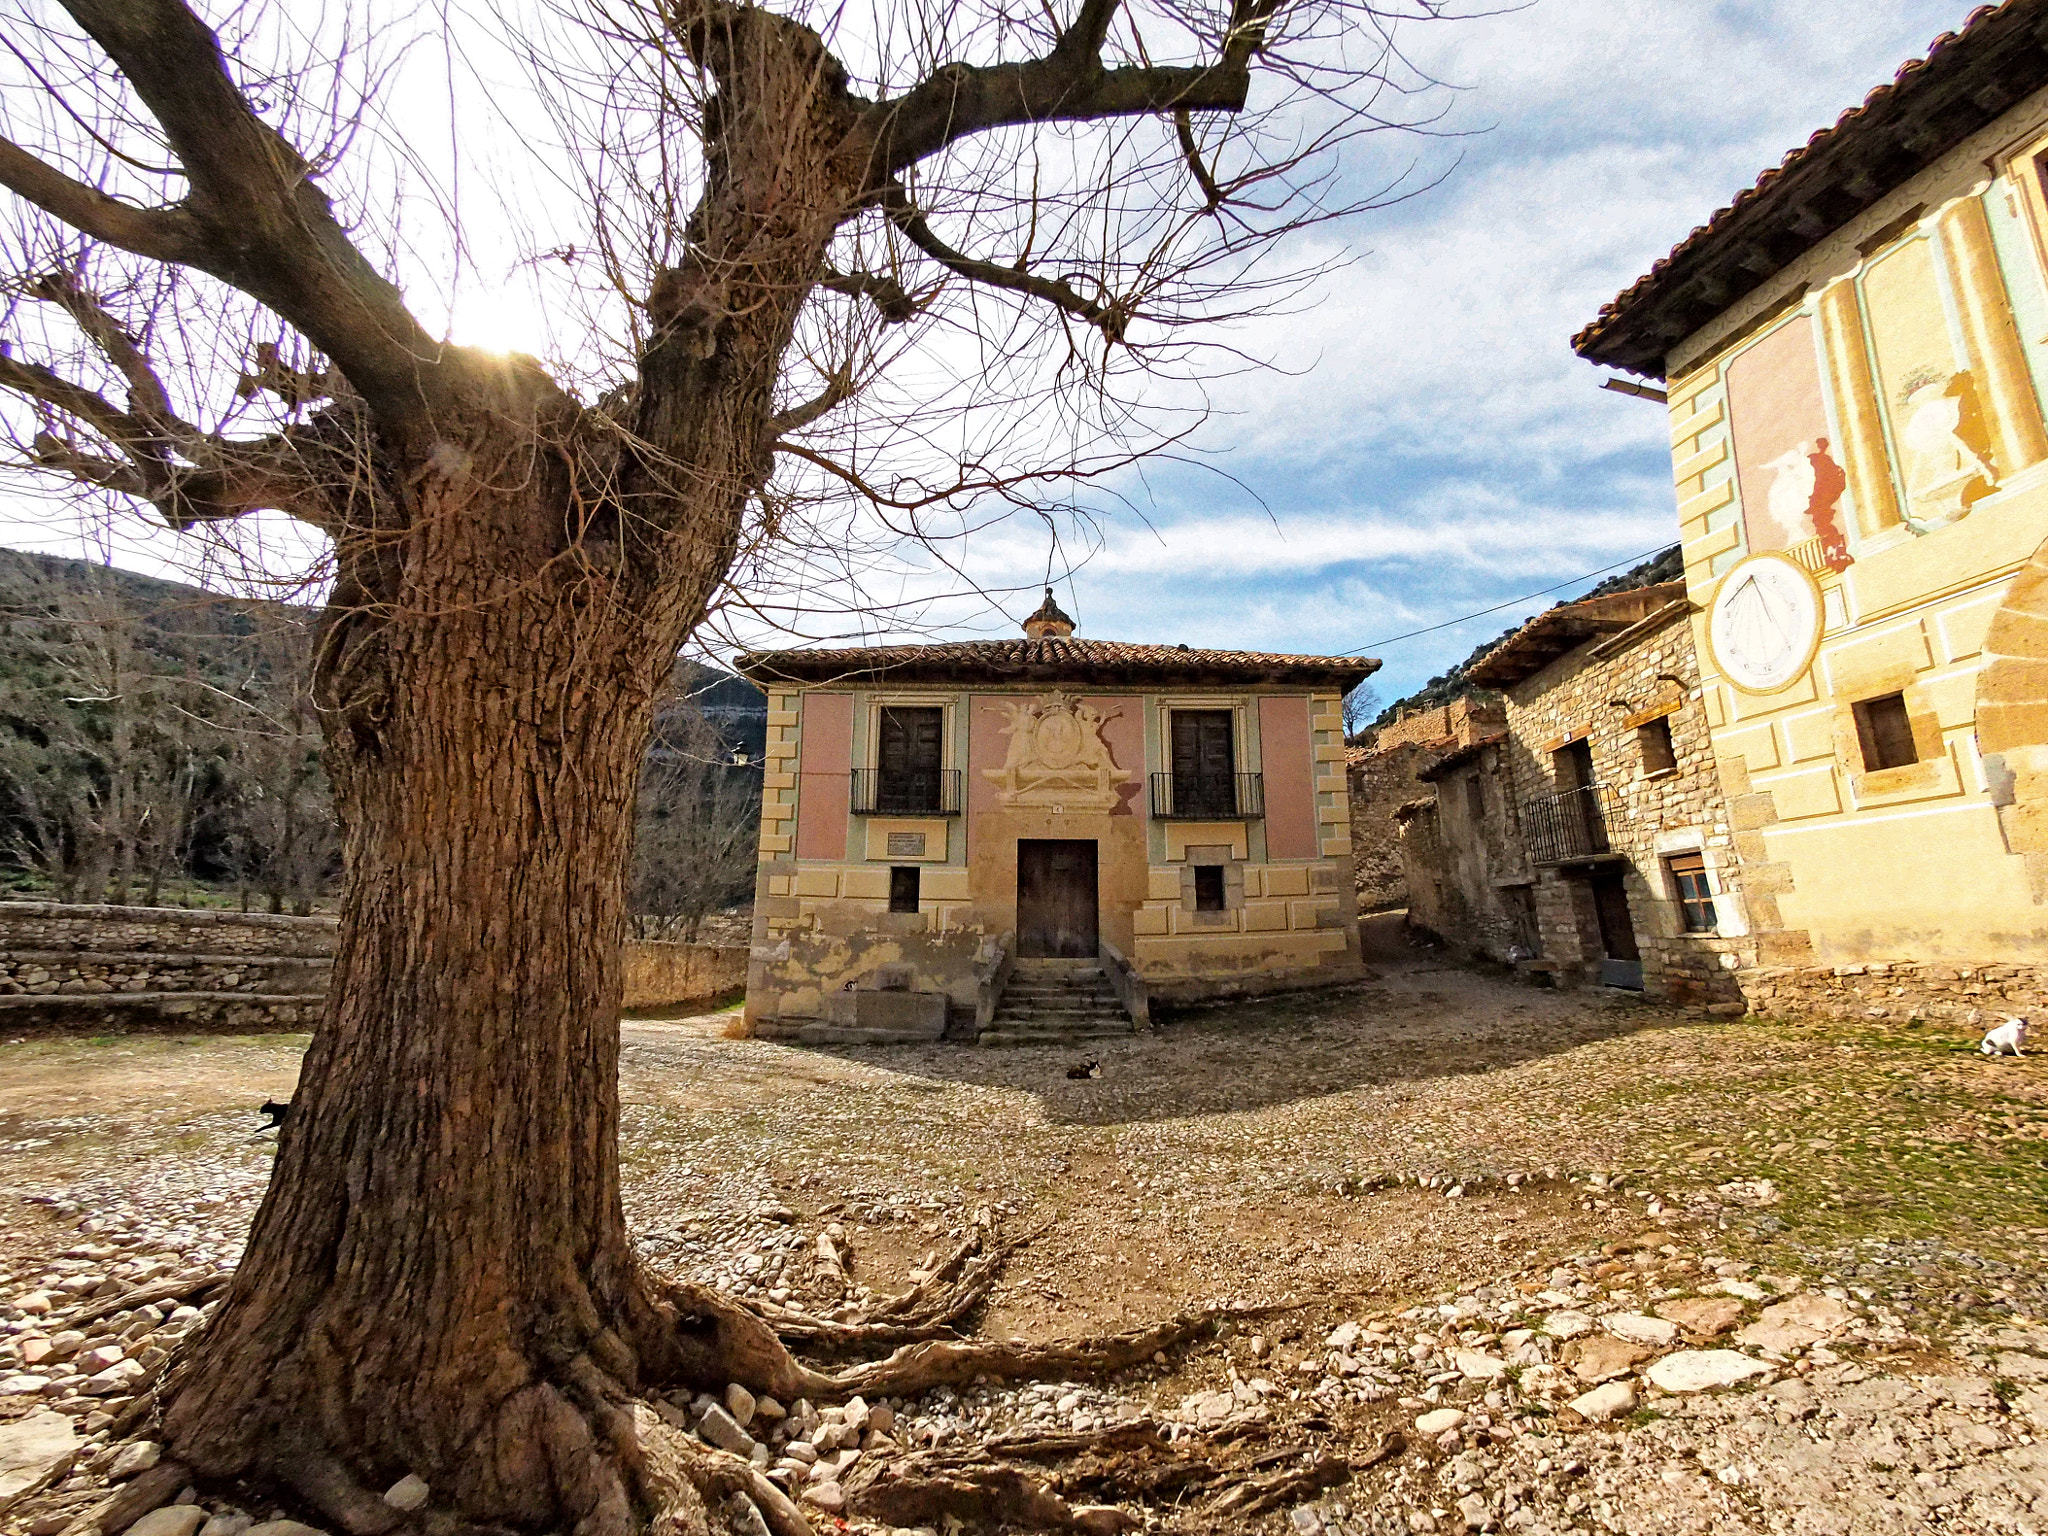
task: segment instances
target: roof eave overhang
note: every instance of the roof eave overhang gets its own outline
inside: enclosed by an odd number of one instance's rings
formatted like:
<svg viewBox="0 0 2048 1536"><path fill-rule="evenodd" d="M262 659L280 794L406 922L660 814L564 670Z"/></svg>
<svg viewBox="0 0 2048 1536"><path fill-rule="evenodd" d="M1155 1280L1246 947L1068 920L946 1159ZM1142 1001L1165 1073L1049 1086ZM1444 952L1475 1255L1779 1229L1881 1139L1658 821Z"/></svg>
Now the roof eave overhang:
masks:
<svg viewBox="0 0 2048 1536"><path fill-rule="evenodd" d="M735 665L740 674L761 687L776 684L856 686L875 684L902 685L1012 686L1139 687L1162 689L1230 688L1251 686L1306 687L1347 693L1379 669L1380 660L1365 658L1339 666L1231 667L1162 667L1139 664L1096 664L1083 667L1024 663L1013 667L920 660L880 665L851 666L757 655L741 657Z"/></svg>
<svg viewBox="0 0 2048 1536"><path fill-rule="evenodd" d="M2008 0L1975 13L1960 33L1937 39L1925 60L1913 64L1759 180L1601 311L1600 316L1572 339L1575 353L1589 361L1649 378L1664 378L1670 351L1905 182L1940 160L2011 107L2048 85L2048 0Z"/></svg>

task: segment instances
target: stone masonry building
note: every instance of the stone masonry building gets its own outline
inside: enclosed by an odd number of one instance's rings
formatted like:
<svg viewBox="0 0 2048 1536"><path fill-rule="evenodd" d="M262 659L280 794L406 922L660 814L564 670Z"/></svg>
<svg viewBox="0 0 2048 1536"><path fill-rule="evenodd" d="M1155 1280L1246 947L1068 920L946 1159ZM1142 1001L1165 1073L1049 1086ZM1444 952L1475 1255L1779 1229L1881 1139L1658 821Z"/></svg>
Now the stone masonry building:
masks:
<svg viewBox="0 0 2048 1536"><path fill-rule="evenodd" d="M1361 974L1340 701L1378 662L1079 639L1049 594L1019 640L745 654L738 668L770 693L769 740L747 1022L762 1035L824 1040L954 1036L992 1041L1132 1029L1154 1001L1196 1000L1353 979Z"/></svg>
<svg viewBox="0 0 2048 1536"><path fill-rule="evenodd" d="M1460 949L1549 975L1562 984L1612 984L1694 1004L1741 1006L1734 970L1746 926L1739 892L1731 883L1730 829L1714 766L1688 623L1690 608L1682 583L1668 583L1558 606L1533 619L1474 665L1472 681L1505 693L1505 730L1445 755L1420 775L1435 794L1406 808L1401 841L1415 899L1410 916Z"/></svg>

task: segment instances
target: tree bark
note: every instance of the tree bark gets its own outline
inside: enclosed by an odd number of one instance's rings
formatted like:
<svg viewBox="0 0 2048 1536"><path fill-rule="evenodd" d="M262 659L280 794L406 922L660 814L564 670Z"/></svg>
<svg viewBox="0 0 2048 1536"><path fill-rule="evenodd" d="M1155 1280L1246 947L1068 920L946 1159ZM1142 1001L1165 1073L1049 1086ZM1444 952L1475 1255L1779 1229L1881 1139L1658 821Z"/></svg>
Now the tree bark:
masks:
<svg viewBox="0 0 2048 1536"><path fill-rule="evenodd" d="M771 467L773 389L798 311L856 194L864 161L833 171L850 108L814 34L762 12L733 12L694 44L749 77L750 97L724 114L713 186L692 227L691 255L657 284L629 425L579 405L527 363L458 356L460 388L442 383L430 422L379 429L377 477L337 537L337 580L319 646L315 685L345 848L341 928L324 1021L306 1057L271 1185L227 1300L189 1360L162 1388L164 1439L200 1476L282 1482L347 1532L368 1536L400 1521L376 1493L409 1471L430 1483L436 1506L479 1524L613 1536L643 1522L663 1496L634 1437L631 1397L653 1383L745 1381L782 1392L811 1380L759 1320L703 1292L667 1290L637 1267L622 1215L618 1150L618 1018L628 845L640 765L658 692L732 557L744 503Z"/></svg>
<svg viewBox="0 0 2048 1536"><path fill-rule="evenodd" d="M605 577L569 560L532 559L532 529L560 528L569 499L533 433L479 411L475 428L418 486L406 573L380 612L340 592L324 639L319 685L346 842L347 877L327 1015L307 1056L272 1184L229 1299L170 1404L165 1428L183 1458L205 1475L279 1475L352 1531L377 1530L395 1518L366 1494L413 1470L471 1518L534 1527L623 1522L627 1505L602 1440L611 1397L638 1385L637 1336L650 1326L621 1212L616 1144L622 881L632 800L650 707L681 633L607 602ZM363 552L345 570L343 587L361 583Z"/></svg>

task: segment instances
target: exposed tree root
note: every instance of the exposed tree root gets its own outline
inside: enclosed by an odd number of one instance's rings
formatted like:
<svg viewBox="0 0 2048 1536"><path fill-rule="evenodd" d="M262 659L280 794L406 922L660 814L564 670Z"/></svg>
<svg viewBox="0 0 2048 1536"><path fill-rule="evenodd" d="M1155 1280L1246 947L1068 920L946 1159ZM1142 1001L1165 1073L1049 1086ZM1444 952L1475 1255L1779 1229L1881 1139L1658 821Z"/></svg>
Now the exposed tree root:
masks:
<svg viewBox="0 0 2048 1536"><path fill-rule="evenodd" d="M1308 1499L1324 1489L1338 1486L1349 1479L1353 1469L1343 1458L1320 1454L1309 1465L1290 1468L1237 1484L1210 1501L1204 1512L1213 1516L1235 1515L1249 1517Z"/></svg>
<svg viewBox="0 0 2048 1536"><path fill-rule="evenodd" d="M920 1283L899 1295L884 1299L857 1321L825 1319L784 1310L760 1313L785 1342L811 1354L843 1356L957 1335L956 1323L988 1296L1009 1257L1040 1233L1013 1238L984 1253L984 1233L978 1227Z"/></svg>
<svg viewBox="0 0 2048 1536"><path fill-rule="evenodd" d="M66 1327L78 1328L112 1315L142 1306L165 1302L184 1303L204 1298L227 1285L232 1277L231 1273L209 1269L191 1272L136 1288L107 1299L67 1318Z"/></svg>

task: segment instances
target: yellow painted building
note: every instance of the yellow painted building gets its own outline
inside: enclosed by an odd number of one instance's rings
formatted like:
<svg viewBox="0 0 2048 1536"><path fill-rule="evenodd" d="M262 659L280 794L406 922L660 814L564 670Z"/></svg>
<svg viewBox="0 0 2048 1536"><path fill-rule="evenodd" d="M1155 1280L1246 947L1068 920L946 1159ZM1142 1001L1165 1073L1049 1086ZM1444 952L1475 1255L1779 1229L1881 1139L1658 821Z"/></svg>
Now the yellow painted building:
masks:
<svg viewBox="0 0 2048 1536"><path fill-rule="evenodd" d="M1740 863L1721 895L1745 909L1745 967L1845 974L1893 963L1936 991L1992 976L1985 1004L2034 996L2048 952L2048 429L2048 58L2039 45L2048 3L2015 0L1984 12L1766 175L1609 306L1573 343L1584 358L1667 382L1678 507L1705 706Z"/></svg>
<svg viewBox="0 0 2048 1536"><path fill-rule="evenodd" d="M1349 980L1360 974L1340 699L1379 663L1078 639L1049 594L1018 640L745 654L737 666L769 695L767 758L747 1021L762 1036L805 1039L1067 1039L1132 1030L1155 1001L1190 1000Z"/></svg>

